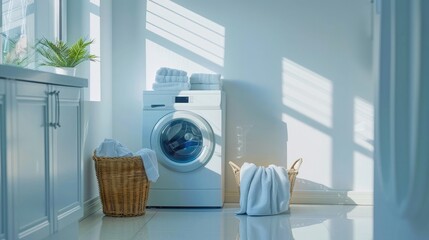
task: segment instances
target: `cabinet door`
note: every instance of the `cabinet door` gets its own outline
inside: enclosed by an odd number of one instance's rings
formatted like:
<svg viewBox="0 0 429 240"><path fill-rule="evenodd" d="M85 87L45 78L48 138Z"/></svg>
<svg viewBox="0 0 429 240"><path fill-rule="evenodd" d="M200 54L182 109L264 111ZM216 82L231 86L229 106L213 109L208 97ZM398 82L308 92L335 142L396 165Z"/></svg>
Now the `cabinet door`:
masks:
<svg viewBox="0 0 429 240"><path fill-rule="evenodd" d="M5 80L0 80L0 240L4 240L7 239L7 229L6 222L7 224L6 216L7 216L6 212L7 208L6 201L7 192L5 176L6 176L6 170L5 135L5 94L6 90L5 84Z"/></svg>
<svg viewBox="0 0 429 240"><path fill-rule="evenodd" d="M14 224L15 234L14 239L39 239L47 237L52 231L52 212L50 207L51 203L50 173L49 138L49 124L51 116L49 110L47 85L22 82L12 83L12 98L14 99L12 107L13 121L12 138L10 142L13 162L11 162L13 170L10 174L13 182L13 198Z"/></svg>
<svg viewBox="0 0 429 240"><path fill-rule="evenodd" d="M81 155L81 118L80 89L71 87L60 87L56 86L52 90L58 94L54 97L52 106L54 106L55 120L57 127L53 129L52 147L53 151L54 187L54 208L56 220L56 230L60 230L66 226L77 221L83 216L82 191L82 183L81 170L82 166Z"/></svg>

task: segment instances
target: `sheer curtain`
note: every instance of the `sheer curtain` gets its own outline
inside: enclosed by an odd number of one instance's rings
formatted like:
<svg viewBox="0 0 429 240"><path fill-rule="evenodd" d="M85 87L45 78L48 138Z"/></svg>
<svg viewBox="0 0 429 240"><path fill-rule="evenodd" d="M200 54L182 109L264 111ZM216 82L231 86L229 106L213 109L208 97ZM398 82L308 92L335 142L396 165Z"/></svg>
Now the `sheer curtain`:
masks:
<svg viewBox="0 0 429 240"><path fill-rule="evenodd" d="M28 68L37 68L36 59L34 48L38 40L44 37L51 39L59 38L60 24L64 25L64 18L61 22L61 11L65 11L65 7L61 9L61 3L66 0L46 0L42 1L34 0L0 0L0 64L8 64Z"/></svg>
<svg viewBox="0 0 429 240"><path fill-rule="evenodd" d="M380 195L389 205L390 209L403 219L414 219L419 218L429 213L429 60L429 0L385 0L381 2L380 69L380 76L378 88L378 101L376 113L376 144L375 175L378 179L381 191Z"/></svg>

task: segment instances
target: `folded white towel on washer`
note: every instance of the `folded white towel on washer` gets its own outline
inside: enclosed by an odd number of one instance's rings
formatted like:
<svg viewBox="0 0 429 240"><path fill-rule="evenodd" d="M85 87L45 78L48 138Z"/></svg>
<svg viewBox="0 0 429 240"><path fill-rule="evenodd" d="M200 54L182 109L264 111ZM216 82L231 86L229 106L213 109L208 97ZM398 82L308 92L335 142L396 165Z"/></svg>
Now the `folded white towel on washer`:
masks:
<svg viewBox="0 0 429 240"><path fill-rule="evenodd" d="M187 83L189 80L187 76L179 76L161 75L156 75L155 80L156 82L161 83L181 82Z"/></svg>
<svg viewBox="0 0 429 240"><path fill-rule="evenodd" d="M221 84L202 84L195 83L191 84L191 90L221 90Z"/></svg>
<svg viewBox="0 0 429 240"><path fill-rule="evenodd" d="M193 73L190 77L190 83L194 83L213 84L220 84L220 80L221 76L220 74L215 74L197 73Z"/></svg>
<svg viewBox="0 0 429 240"><path fill-rule="evenodd" d="M157 70L156 75L173 76L187 76L187 72L182 70L170 68L165 67L161 67L161 68Z"/></svg>
<svg viewBox="0 0 429 240"><path fill-rule="evenodd" d="M240 169L240 211L236 214L259 215L273 215L285 212L289 209L290 193L290 184L287 169L274 165L270 165L267 167L259 167L254 164L245 162Z"/></svg>
<svg viewBox="0 0 429 240"><path fill-rule="evenodd" d="M179 90L177 91L184 90L190 90L190 84L186 82L186 83L179 82L167 83L160 83L154 82L152 86L153 90Z"/></svg>

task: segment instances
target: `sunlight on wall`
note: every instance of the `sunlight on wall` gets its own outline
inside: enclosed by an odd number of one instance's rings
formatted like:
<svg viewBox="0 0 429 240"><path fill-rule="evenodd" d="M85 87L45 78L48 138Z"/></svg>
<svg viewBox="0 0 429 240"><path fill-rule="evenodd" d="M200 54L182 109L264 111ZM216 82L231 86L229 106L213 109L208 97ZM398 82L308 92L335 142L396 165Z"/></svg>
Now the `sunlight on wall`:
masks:
<svg viewBox="0 0 429 240"><path fill-rule="evenodd" d="M372 104L363 99L359 97L355 97L354 102L354 142L367 150L372 152L374 147L373 148L374 136L374 108Z"/></svg>
<svg viewBox="0 0 429 240"><path fill-rule="evenodd" d="M332 98L333 88L331 81L310 70L303 67L283 57L282 64L282 76L283 104L288 107L325 126L331 128L332 126L332 110L333 102Z"/></svg>
<svg viewBox="0 0 429 240"><path fill-rule="evenodd" d="M99 7L100 7L100 0L90 0L90 4L91 3Z"/></svg>
<svg viewBox="0 0 429 240"><path fill-rule="evenodd" d="M372 173L374 168L374 162L372 156L368 156L358 151L354 151L353 156L353 188L357 191L359 191L362 186L373 186L373 174L366 174L368 173ZM363 169L368 172L364 174L368 177L363 178L362 176L363 172L359 172Z"/></svg>
<svg viewBox="0 0 429 240"><path fill-rule="evenodd" d="M334 186L333 177L333 161L327 161L333 159L333 138L332 134L333 122L333 83L328 79L288 59L282 58L282 101L287 110L282 115L282 121L286 123L288 127L288 159L295 159L302 157L307 160L307 164L311 164L312 167L305 172L301 177L311 182L317 182L318 184L300 185L301 189L315 189L331 188Z"/></svg>
<svg viewBox="0 0 429 240"><path fill-rule="evenodd" d="M178 54L173 51L166 48L156 43L146 39L146 90L152 89L152 85L155 81L156 71L161 67L167 66L173 68L182 69L188 71L188 75L193 72L215 73L214 72L193 61Z"/></svg>
<svg viewBox="0 0 429 240"><path fill-rule="evenodd" d="M90 53L100 57L101 48L100 44L101 40L100 25L100 13L99 15L100 2L95 0L91 0L91 4L98 9L97 13L90 12L90 39L94 39L94 43L90 45ZM89 83L90 97L90 101L101 101L101 68L100 61L92 62L91 60L90 65L90 74Z"/></svg>
<svg viewBox="0 0 429 240"><path fill-rule="evenodd" d="M284 57L282 61L283 71L283 103L286 109L282 116L282 121L286 123L288 127L288 152L288 157L294 159L302 156L312 167L300 176L307 180L316 182L330 188L341 186L345 188L351 187L355 190L367 191L368 186L373 186L373 177L362 177L362 170L372 173L373 169L372 153L373 155L374 108L372 104L361 97L351 95L349 99L353 99L353 115L350 119L351 124L343 123L339 121L337 126L333 124L334 114L351 113L340 104L334 110L334 88L332 81L323 77L312 71ZM342 134L343 126L349 126L354 135ZM342 154L348 149L352 152L347 155ZM348 181L338 182L338 179L345 179L350 178ZM335 101L342 101L347 100L338 98ZM364 173L369 176L373 174ZM333 173L337 174L335 178Z"/></svg>
<svg viewBox="0 0 429 240"><path fill-rule="evenodd" d="M292 161L301 157L304 158L305 163L312 167L306 168L305 172L300 172L300 178L303 178L307 180L322 183L327 187L333 187L332 177L332 162L327 162L323 159L332 159L333 155L332 151L333 147L333 140L329 133L323 132L322 130L318 129L313 126L302 121L287 113L282 113L282 121L288 125L288 140L287 144L288 154L288 164L291 164ZM307 186L301 183L299 188L302 190L313 189L318 187L316 186Z"/></svg>
<svg viewBox="0 0 429 240"><path fill-rule="evenodd" d="M190 51L222 67L224 63L224 55L225 31L224 27L205 18L169 0L147 0L146 25L146 29L172 42L177 45Z"/></svg>

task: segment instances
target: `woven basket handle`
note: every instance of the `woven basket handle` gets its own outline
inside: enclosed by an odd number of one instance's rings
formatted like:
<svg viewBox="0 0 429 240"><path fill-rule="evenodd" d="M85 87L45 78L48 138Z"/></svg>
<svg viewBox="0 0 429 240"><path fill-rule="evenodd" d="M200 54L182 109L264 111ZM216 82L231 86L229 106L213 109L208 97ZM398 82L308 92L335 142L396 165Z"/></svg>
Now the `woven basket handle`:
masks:
<svg viewBox="0 0 429 240"><path fill-rule="evenodd" d="M233 162L231 161L229 161L229 165L230 165L233 171L235 178L235 180L238 186L240 185L240 170L241 168Z"/></svg>
<svg viewBox="0 0 429 240"><path fill-rule="evenodd" d="M299 169L303 161L303 160L304 159L300 158L298 159L291 165L290 170L294 170L298 172Z"/></svg>
<svg viewBox="0 0 429 240"><path fill-rule="evenodd" d="M240 186L240 171L241 167L238 166L238 165L231 161L229 161L229 165L230 165L232 169L234 174L235 180L238 186ZM293 163L289 170L290 171L295 172L295 177L304 159L300 158Z"/></svg>
<svg viewBox="0 0 429 240"><path fill-rule="evenodd" d="M92 159L95 161L99 160L98 159L96 154L96 150L94 150L93 153Z"/></svg>

